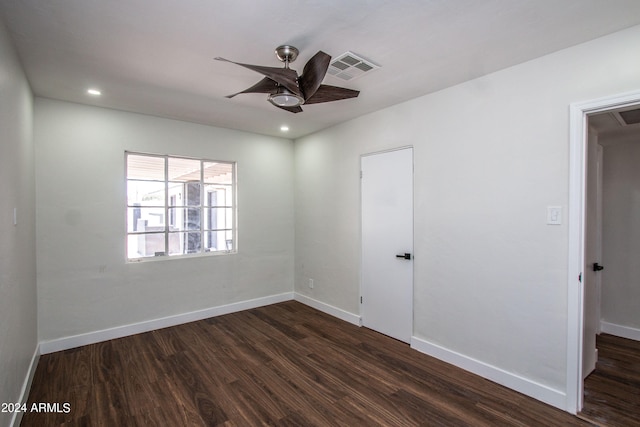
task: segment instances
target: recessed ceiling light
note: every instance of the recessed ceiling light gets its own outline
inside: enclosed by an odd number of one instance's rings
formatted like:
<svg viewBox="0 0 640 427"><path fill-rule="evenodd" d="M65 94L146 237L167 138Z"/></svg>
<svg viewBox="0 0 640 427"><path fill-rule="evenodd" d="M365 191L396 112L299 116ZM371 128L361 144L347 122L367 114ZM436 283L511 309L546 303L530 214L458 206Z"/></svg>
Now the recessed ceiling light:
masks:
<svg viewBox="0 0 640 427"><path fill-rule="evenodd" d="M97 96L101 95L101 91L97 89L92 88L87 90L87 93L91 95Z"/></svg>
<svg viewBox="0 0 640 427"><path fill-rule="evenodd" d="M280 127L280 129L282 132L286 132L289 131L289 127L285 125L284 125Z"/></svg>

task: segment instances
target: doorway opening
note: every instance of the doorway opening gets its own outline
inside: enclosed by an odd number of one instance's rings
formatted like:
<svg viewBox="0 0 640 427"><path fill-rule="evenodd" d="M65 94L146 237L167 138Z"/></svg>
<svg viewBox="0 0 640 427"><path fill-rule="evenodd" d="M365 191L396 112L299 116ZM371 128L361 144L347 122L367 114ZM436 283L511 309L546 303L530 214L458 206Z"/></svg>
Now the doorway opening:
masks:
<svg viewBox="0 0 640 427"><path fill-rule="evenodd" d="M568 307L567 386L567 410L574 413L581 413L584 403L584 378L595 368L597 355L595 335L602 331L601 313L602 297L599 282L601 272L598 268L605 264L601 261L601 226L602 214L596 209L605 202L597 198L602 195L597 184L603 180L597 176L598 141L600 136L628 132L634 128L640 133L640 124L630 124L626 121L619 121L622 112L637 110L640 106L640 91L571 105L570 111L570 189ZM610 120L616 120L618 127L628 127L623 131L613 129L617 125Z"/></svg>

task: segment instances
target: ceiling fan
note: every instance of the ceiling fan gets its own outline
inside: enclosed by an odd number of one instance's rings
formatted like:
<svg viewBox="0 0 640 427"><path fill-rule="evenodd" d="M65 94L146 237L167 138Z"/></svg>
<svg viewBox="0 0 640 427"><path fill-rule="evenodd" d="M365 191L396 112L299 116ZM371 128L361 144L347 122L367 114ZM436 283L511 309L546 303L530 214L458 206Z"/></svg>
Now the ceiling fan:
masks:
<svg viewBox="0 0 640 427"><path fill-rule="evenodd" d="M262 80L249 88L226 97L231 98L239 94L248 93L269 93L268 101L277 107L293 113L298 113L303 111L300 105L321 103L353 98L359 96L359 91L350 89L327 85L321 83L325 76L330 62L331 56L319 50L305 65L301 76L294 70L289 68L289 64L295 61L299 53L297 48L287 45L283 45L276 48L275 53L279 60L285 64L284 68L268 67L235 62L219 57L214 58L218 60L228 62L253 70L265 76Z"/></svg>

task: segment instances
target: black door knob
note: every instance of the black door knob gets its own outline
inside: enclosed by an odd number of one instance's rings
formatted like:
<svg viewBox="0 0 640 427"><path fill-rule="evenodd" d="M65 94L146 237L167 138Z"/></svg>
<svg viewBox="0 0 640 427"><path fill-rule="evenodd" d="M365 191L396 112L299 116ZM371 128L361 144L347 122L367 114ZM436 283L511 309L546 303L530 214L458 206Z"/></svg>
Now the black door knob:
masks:
<svg viewBox="0 0 640 427"><path fill-rule="evenodd" d="M411 259L411 254L409 253L403 253L405 254L396 255L397 258L401 258L409 260Z"/></svg>
<svg viewBox="0 0 640 427"><path fill-rule="evenodd" d="M594 272L601 271L605 268L597 263L594 263L593 266L593 270Z"/></svg>

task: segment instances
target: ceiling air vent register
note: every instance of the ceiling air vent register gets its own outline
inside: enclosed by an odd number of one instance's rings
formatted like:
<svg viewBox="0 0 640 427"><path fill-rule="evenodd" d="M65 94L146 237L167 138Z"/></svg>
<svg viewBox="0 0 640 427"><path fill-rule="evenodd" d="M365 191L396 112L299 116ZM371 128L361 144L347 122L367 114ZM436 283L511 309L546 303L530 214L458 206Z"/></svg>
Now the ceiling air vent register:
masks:
<svg viewBox="0 0 640 427"><path fill-rule="evenodd" d="M346 81L350 81L381 67L364 59L353 53L348 51L334 59L331 62L327 72L328 74Z"/></svg>
<svg viewBox="0 0 640 427"><path fill-rule="evenodd" d="M636 110L621 111L617 113L622 117L626 125L639 124L640 122L640 109L634 109Z"/></svg>

